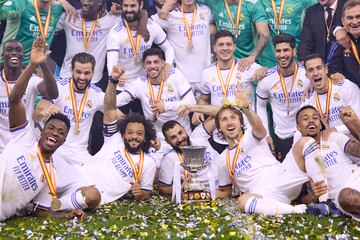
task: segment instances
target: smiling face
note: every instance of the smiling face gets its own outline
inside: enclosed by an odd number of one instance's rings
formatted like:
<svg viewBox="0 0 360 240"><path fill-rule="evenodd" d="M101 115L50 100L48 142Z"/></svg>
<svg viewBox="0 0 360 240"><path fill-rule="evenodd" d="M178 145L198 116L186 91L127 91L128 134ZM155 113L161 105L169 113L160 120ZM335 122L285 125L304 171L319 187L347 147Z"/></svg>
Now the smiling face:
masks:
<svg viewBox="0 0 360 240"><path fill-rule="evenodd" d="M352 7L345 10L344 10L342 18L342 22L344 26L345 29L352 34L355 38L359 38L360 36L360 4L357 5Z"/></svg>
<svg viewBox="0 0 360 240"><path fill-rule="evenodd" d="M138 153L143 145L145 138L145 129L143 123L131 122L127 124L124 135L123 137L125 146L128 151L133 154Z"/></svg>
<svg viewBox="0 0 360 240"><path fill-rule="evenodd" d="M139 5L139 0L123 0L122 7L122 12L121 14L124 19L128 22L132 22L136 21L140 19L140 9L142 9L143 5L142 1Z"/></svg>
<svg viewBox="0 0 360 240"><path fill-rule="evenodd" d="M11 42L7 42L3 47L3 51L2 56L4 60L4 64L8 67L13 68L18 68L22 66L22 62L24 58L24 49L21 43L16 41L9 41Z"/></svg>
<svg viewBox="0 0 360 240"><path fill-rule="evenodd" d="M219 129L225 138L228 143L232 142L238 138L242 132L242 125L240 120L239 115L238 115L230 109L224 109L219 116Z"/></svg>
<svg viewBox="0 0 360 240"><path fill-rule="evenodd" d="M148 55L144 60L144 68L147 74L150 79L155 79L159 76L161 72L164 67L165 62L157 55Z"/></svg>
<svg viewBox="0 0 360 240"><path fill-rule="evenodd" d="M74 67L71 71L72 73L72 77L75 87L76 90L83 93L90 83L93 76L93 66L91 62L85 63L75 62Z"/></svg>
<svg viewBox="0 0 360 240"><path fill-rule="evenodd" d="M327 91L328 85L328 78L327 76L328 70L326 66L320 58L315 58L309 60L305 62L306 76L311 82L311 83L317 92L322 93L326 91Z"/></svg>
<svg viewBox="0 0 360 240"><path fill-rule="evenodd" d="M42 131L41 136L38 143L43 153L51 154L55 152L58 147L59 147L65 142L68 131L66 124L62 121L58 119L53 119L51 120L45 124L44 130Z"/></svg>
<svg viewBox="0 0 360 240"><path fill-rule="evenodd" d="M302 110L298 116L297 121L297 128L303 136L307 136L312 137L314 138L320 134L321 128L321 121L319 113L314 109L312 108L307 108L303 110Z"/></svg>
<svg viewBox="0 0 360 240"><path fill-rule="evenodd" d="M165 138L168 143L175 149L178 151L181 147L190 145L190 139L186 131L181 125L177 124L172 128L168 129L165 133Z"/></svg>
<svg viewBox="0 0 360 240"><path fill-rule="evenodd" d="M224 36L226 37L222 37L218 38L214 46L214 51L216 54L218 61L226 62L232 59L236 48L233 38L232 38L228 36Z"/></svg>
<svg viewBox="0 0 360 240"><path fill-rule="evenodd" d="M296 55L296 49L292 49L289 43L287 43L283 42L285 43L280 43L276 44L274 53L277 60L278 64L279 67L285 69L291 66L294 61L294 59Z"/></svg>

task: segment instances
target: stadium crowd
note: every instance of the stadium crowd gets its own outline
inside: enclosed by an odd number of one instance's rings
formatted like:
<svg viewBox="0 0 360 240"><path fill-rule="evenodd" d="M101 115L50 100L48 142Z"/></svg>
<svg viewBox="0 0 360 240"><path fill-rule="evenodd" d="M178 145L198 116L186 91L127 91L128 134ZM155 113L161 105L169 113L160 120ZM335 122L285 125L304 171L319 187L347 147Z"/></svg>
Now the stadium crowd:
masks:
<svg viewBox="0 0 360 240"><path fill-rule="evenodd" d="M360 56L360 0L111 0L0 0L0 28L3 36L1 45L0 120L0 222L14 215L52 216L58 218L86 218L86 210L115 201L125 196L138 200L149 199L155 187L162 194L171 196L178 203L185 200L196 200L203 194L209 199L238 197L237 203L242 212L268 215L291 214L347 215L360 220ZM192 176L183 166L182 148L187 146L205 146L204 164L197 172L195 179L206 187L197 195L185 190Z"/></svg>

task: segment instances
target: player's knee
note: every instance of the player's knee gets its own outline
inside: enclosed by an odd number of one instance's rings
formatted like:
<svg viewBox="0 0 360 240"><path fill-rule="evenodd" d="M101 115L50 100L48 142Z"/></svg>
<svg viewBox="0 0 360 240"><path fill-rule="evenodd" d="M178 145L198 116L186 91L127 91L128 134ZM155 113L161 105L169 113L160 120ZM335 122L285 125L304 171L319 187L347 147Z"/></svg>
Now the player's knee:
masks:
<svg viewBox="0 0 360 240"><path fill-rule="evenodd" d="M249 193L244 193L246 194L242 194L239 198L238 197L237 204L241 212L246 212L246 207L247 203L250 198L254 197L254 195Z"/></svg>
<svg viewBox="0 0 360 240"><path fill-rule="evenodd" d="M98 189L97 188L93 186L88 186L90 187L85 187L81 188L81 191L85 199L85 202L89 210L90 209L97 207L100 204L101 200L101 195Z"/></svg>
<svg viewBox="0 0 360 240"><path fill-rule="evenodd" d="M360 192L350 188L345 188L341 190L338 197L339 204L343 210L344 210L350 213L359 212L360 212Z"/></svg>

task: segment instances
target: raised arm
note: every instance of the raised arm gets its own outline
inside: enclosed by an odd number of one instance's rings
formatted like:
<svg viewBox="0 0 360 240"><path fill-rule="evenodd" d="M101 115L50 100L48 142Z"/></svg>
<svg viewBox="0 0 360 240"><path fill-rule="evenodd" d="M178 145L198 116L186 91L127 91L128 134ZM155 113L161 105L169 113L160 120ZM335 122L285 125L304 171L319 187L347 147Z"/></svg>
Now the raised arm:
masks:
<svg viewBox="0 0 360 240"><path fill-rule="evenodd" d="M44 80L37 86L37 88L41 95L47 97L51 99L55 99L58 98L59 94L55 78L48 65L47 62L42 62L44 63L40 64L44 76Z"/></svg>
<svg viewBox="0 0 360 240"><path fill-rule="evenodd" d="M22 125L26 123L26 113L25 108L22 101L23 94L24 94L28 85L29 80L38 64L42 63L48 58L46 57L50 54L50 50L46 52L45 43L41 38L37 38L34 42L32 47L30 61L29 63L17 80L15 85L10 94L9 99L9 106L10 104L9 113L9 124L10 128L13 128Z"/></svg>
<svg viewBox="0 0 360 240"><path fill-rule="evenodd" d="M109 124L117 120L117 116L116 97L116 87L119 82L120 77L125 73L124 69L118 66L113 66L111 73L111 77L109 78L109 82L106 89L104 101L104 116L103 123L105 124Z"/></svg>

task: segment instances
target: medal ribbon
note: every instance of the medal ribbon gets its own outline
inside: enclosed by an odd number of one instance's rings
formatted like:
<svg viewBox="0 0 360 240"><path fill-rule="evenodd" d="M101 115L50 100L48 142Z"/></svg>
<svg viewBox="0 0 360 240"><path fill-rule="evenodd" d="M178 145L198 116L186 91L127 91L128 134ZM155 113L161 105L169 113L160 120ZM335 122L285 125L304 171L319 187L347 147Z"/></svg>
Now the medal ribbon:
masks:
<svg viewBox="0 0 360 240"><path fill-rule="evenodd" d="M278 72L282 88L283 92L285 96L286 101L288 110L289 112L289 107L290 103L289 99L289 95L291 95L295 81L297 76L298 68L298 64L296 64L292 79L290 92L288 94L286 86L285 81L278 67Z"/></svg>
<svg viewBox="0 0 360 240"><path fill-rule="evenodd" d="M76 99L75 95L74 86L73 80L71 78L70 85L70 92L72 104L73 111L75 119L76 125L78 128L84 108L86 100L87 100L88 93L88 89L87 87L82 98L80 105L79 111L77 111Z"/></svg>
<svg viewBox="0 0 360 240"><path fill-rule="evenodd" d="M184 19L185 27L187 35L188 41L190 44L192 41L192 31L191 31L189 23L187 18L185 14L184 13L182 5L181 4L180 9L184 16ZM191 25L193 26L195 24L196 16L196 5L193 12L192 22Z"/></svg>
<svg viewBox="0 0 360 240"><path fill-rule="evenodd" d="M154 92L152 86L152 84L150 80L148 80L148 84L150 95L151 100L154 105L155 102L155 97ZM163 92L164 83L165 82L161 81L159 89L156 100L159 101L161 100L162 90Z"/></svg>
<svg viewBox="0 0 360 240"><path fill-rule="evenodd" d="M235 23L229 7L227 0L224 0L225 8L230 20L232 25L235 30L235 34L236 36L238 35L239 25L241 15L242 5L242 0L238 0L237 14L236 17L236 23Z"/></svg>
<svg viewBox="0 0 360 240"><path fill-rule="evenodd" d="M184 161L183 157L181 153L177 152L178 157L181 163L184 163ZM185 168L184 173L185 178L188 178L188 169L187 171Z"/></svg>
<svg viewBox="0 0 360 240"><path fill-rule="evenodd" d="M53 167L52 163L48 164L50 165L50 173L47 168L41 151L38 145L36 152L37 150L37 155L40 162L41 167L45 178L49 188L51 194L53 198L56 198L57 196L56 189L56 185L55 180Z"/></svg>
<svg viewBox="0 0 360 240"><path fill-rule="evenodd" d="M9 97L11 92L11 88L9 84L8 85L8 81L5 74L4 67L2 70L2 77L5 83L6 87L6 89L8 97Z"/></svg>
<svg viewBox="0 0 360 240"><path fill-rule="evenodd" d="M40 15L40 12L37 4L37 0L34 0L33 3L35 11L35 13L39 28L41 36L45 41L48 33L48 30L50 22L51 13L51 9L50 5L49 7L45 23L45 25L43 26Z"/></svg>
<svg viewBox="0 0 360 240"><path fill-rule="evenodd" d="M317 109L320 114L321 119L325 125L327 125L329 117L329 112L331 96L332 88L332 81L329 79L328 78L329 84L329 85L327 93L326 108L326 117L324 120L324 116L319 99L317 92L316 93L316 103Z"/></svg>
<svg viewBox="0 0 360 240"><path fill-rule="evenodd" d="M360 59L359 54L357 48L355 44L351 39L350 41L353 53L358 63L359 65L360 63Z"/></svg>
<svg viewBox="0 0 360 240"><path fill-rule="evenodd" d="M131 30L126 20L124 20L124 22L125 24L128 37L129 40L133 51L134 57L138 57L139 48L140 44L140 35L137 35L136 38L136 44L135 46L134 40L132 35Z"/></svg>
<svg viewBox="0 0 360 240"><path fill-rule="evenodd" d="M217 73L221 86L224 96L227 97L227 94L230 83L232 76L233 72L236 62L237 61L233 60L230 70L230 72L228 73L225 85L224 86L224 81L221 73L220 66L218 64L216 65L217 71Z"/></svg>
<svg viewBox="0 0 360 240"><path fill-rule="evenodd" d="M271 0L271 3L274 16L278 32L280 30L280 26L281 22L284 9L285 4L285 0L281 0L280 8L279 10L279 14L276 9L276 5L274 0Z"/></svg>
<svg viewBox="0 0 360 240"><path fill-rule="evenodd" d="M82 19L82 26L83 42L85 50L87 50L93 35L96 27L97 25L98 15L96 19L94 22L93 22L89 33L89 37L87 39L86 35L87 31L86 27L86 23L84 19Z"/></svg>
<svg viewBox="0 0 360 240"><path fill-rule="evenodd" d="M124 152L126 157L131 166L132 170L134 174L134 176L135 182L139 183L140 182L140 178L142 173L144 162L144 153L141 149L140 152L139 166L138 171L136 167L136 166L133 161L129 153L125 147Z"/></svg>
<svg viewBox="0 0 360 240"><path fill-rule="evenodd" d="M241 146L244 135L242 135L236 149L235 154L233 158L233 163L231 167L230 166L230 153L229 149L227 149L226 156L226 162L227 168L231 177L234 175L235 169L237 163L238 157L239 155L242 150Z"/></svg>
<svg viewBox="0 0 360 240"><path fill-rule="evenodd" d="M325 11L324 14L324 20L326 27L328 38L330 34L330 30L334 19L334 15L336 14L333 15L331 21L330 20L330 25L327 24L326 16L325 15ZM335 10L336 12L336 9Z"/></svg>

